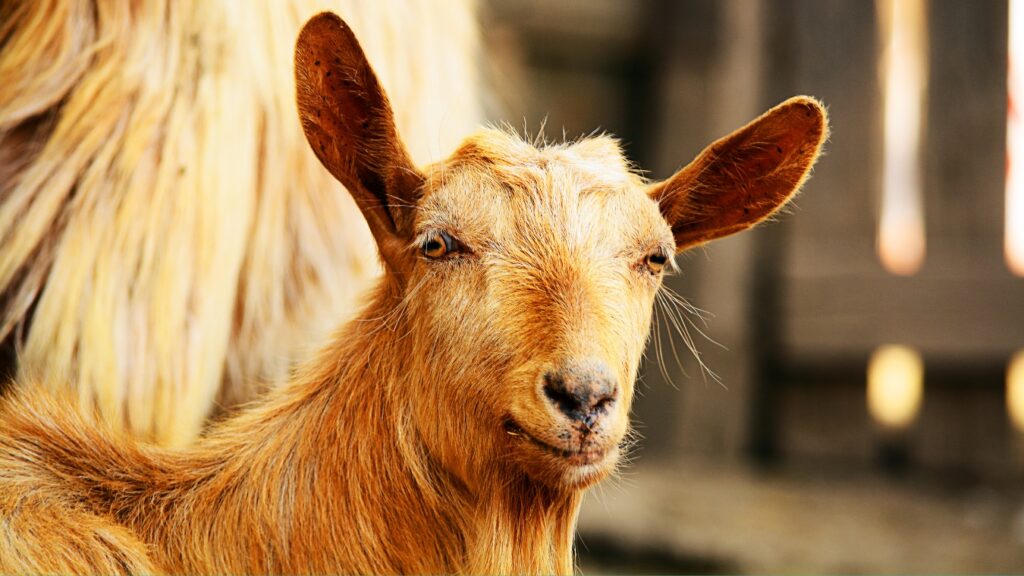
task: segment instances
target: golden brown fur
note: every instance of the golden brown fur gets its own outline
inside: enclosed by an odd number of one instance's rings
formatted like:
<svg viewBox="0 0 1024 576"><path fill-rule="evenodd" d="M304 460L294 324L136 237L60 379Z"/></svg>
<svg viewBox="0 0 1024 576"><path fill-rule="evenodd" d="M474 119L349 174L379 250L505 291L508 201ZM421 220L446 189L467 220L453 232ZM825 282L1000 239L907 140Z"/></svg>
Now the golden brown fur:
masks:
<svg viewBox="0 0 1024 576"><path fill-rule="evenodd" d="M505 132L483 131L468 139L450 158L421 171L412 164L395 127L389 103L350 28L335 16L323 13L304 27L296 48L299 110L304 130L316 154L353 195L376 241L386 270L364 310L288 382L213 430L193 448L177 451L142 446L28 384L27 391L0 406L0 572L134 573L572 573L572 536L582 493L615 469L626 434L634 381L663 267L676 250L756 223L788 200L809 172L827 132L824 110L814 100L796 97L708 149L695 163L664 183L648 185L630 170L614 140L599 138L538 149ZM601 396L573 396L580 388Z"/></svg>
<svg viewBox="0 0 1024 576"><path fill-rule="evenodd" d="M0 341L13 338L19 346L20 372L46 387L71 388L83 410L98 409L103 419L140 437L176 446L194 440L216 401L225 407L250 398L262 384L283 381L294 364L316 349L336 322L356 310L356 299L378 274L372 242L351 200L315 161L296 122L291 49L300 25L320 9L340 10L361 36L396 104L396 117L417 162L437 160L480 120L475 74L477 43L471 0L397 2L321 0L153 0L5 0L0 3L0 299Z"/></svg>

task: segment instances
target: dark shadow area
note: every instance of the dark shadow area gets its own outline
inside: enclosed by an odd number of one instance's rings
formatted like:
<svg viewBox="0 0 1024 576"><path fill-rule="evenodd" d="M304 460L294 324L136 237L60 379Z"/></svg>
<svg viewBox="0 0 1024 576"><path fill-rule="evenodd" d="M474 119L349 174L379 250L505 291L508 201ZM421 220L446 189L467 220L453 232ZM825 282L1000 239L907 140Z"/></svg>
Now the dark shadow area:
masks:
<svg viewBox="0 0 1024 576"><path fill-rule="evenodd" d="M652 545L625 545L607 536L596 534L577 534L576 549L580 571L584 574L734 574L739 572L739 567L724 559L708 556L695 556L680 553L671 549Z"/></svg>

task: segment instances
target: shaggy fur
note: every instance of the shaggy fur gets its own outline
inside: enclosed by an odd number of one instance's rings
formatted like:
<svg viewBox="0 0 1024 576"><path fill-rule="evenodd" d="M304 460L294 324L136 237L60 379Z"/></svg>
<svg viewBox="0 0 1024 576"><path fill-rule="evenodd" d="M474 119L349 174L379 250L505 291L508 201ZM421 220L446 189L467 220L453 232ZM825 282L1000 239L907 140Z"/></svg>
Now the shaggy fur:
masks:
<svg viewBox="0 0 1024 576"><path fill-rule="evenodd" d="M572 540L581 494L615 468L627 431L633 385L665 264L676 250L752 225L776 210L796 192L817 156L827 131L824 110L812 99L796 97L711 147L690 166L666 182L649 185L629 169L615 141L605 137L538 149L508 133L486 130L468 139L449 159L420 171L413 165L399 136L388 101L351 31L337 16L323 13L304 27L296 49L299 110L308 141L329 171L343 182L366 218L386 269L363 312L289 382L213 430L192 449L177 451L144 447L33 387L0 406L0 572L133 573L573 573ZM585 420L564 409L568 398L552 393L550 374L570 364L584 389L604 377L610 392Z"/></svg>
<svg viewBox="0 0 1024 576"><path fill-rule="evenodd" d="M477 40L471 0L419 1L252 0L5 0L0 3L0 289L0 340L19 347L20 374L38 385L71 390L82 410L96 410L110 425L163 444L182 445L195 438L216 402L225 407L250 398L259 386L284 380L291 367L318 347L337 322L356 311L356 299L379 273L372 241L353 203L310 153L296 120L291 49L301 24L320 9L335 8L358 30L396 104L396 119L417 162L436 161L480 121L476 71Z"/></svg>

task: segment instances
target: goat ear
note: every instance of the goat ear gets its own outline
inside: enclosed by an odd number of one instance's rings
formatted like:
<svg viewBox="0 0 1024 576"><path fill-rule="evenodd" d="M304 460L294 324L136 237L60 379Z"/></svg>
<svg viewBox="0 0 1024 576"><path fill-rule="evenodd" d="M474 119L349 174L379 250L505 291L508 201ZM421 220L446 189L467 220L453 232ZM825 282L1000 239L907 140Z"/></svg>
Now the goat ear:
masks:
<svg viewBox="0 0 1024 576"><path fill-rule="evenodd" d="M827 114L820 103L810 97L795 97L777 106L744 127L710 145L694 161L667 180L650 185L648 194L658 202L661 212L671 226L678 251L747 229L773 214L797 192L809 173L828 135Z"/></svg>
<svg viewBox="0 0 1024 576"><path fill-rule="evenodd" d="M412 235L412 208L418 200L424 177L414 166L398 134L389 102L351 29L336 14L324 12L309 20L299 34L295 52L295 66L298 111L305 134L316 155L331 174L349 190L367 221L386 264L397 272L405 258Z"/></svg>

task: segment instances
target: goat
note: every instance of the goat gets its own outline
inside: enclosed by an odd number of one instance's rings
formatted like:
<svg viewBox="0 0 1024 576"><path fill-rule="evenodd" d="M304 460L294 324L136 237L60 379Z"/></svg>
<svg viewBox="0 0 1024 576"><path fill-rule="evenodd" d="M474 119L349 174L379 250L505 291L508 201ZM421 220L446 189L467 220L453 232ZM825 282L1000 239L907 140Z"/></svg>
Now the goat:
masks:
<svg viewBox="0 0 1024 576"><path fill-rule="evenodd" d="M209 573L573 573L573 531L583 492L615 469L626 436L634 381L649 329L653 301L676 252L749 227L779 210L803 183L827 135L826 111L811 97L794 97L706 149L697 159L664 182L647 183L632 171L615 140L602 136L538 148L502 130L483 130L468 138L449 158L420 170L412 163L396 128L388 100L353 33L338 16L325 12L309 21L300 33L295 52L298 110L309 144L330 173L349 190L370 226L385 270L362 312L286 384L212 429L195 447L176 451L142 446L29 386L0 406L0 572Z"/></svg>
<svg viewBox="0 0 1024 576"><path fill-rule="evenodd" d="M352 200L318 163L295 120L293 46L302 23L323 10L337 8L360 35L394 101L397 121L417 162L437 161L482 120L477 74L479 43L473 0L346 1L338 0L145 0L0 0L0 376L13 371L41 385L72 391L79 406L139 438L173 447L192 443L213 413L253 399L259 390L284 382L290 371L324 344L337 322L357 311L360 297L380 273L371 236ZM16 351L17 364L3 360Z"/></svg>

